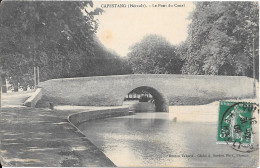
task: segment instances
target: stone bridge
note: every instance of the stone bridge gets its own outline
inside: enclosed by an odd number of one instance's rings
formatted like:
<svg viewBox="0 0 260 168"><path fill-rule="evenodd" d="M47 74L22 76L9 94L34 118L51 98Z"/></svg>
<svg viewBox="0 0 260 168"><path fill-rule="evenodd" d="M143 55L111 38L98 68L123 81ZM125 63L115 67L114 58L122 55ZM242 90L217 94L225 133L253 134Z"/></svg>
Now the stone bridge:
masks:
<svg viewBox="0 0 260 168"><path fill-rule="evenodd" d="M155 101L156 111L168 111L168 105L180 105L184 104L186 105L203 104L218 100L238 98L253 98L255 94L254 91L253 80L254 79L242 76L220 76L190 75L146 74L136 74L134 75L99 76L93 77L67 78L50 80L40 83L39 87L42 87L42 99L46 100L55 104L83 105L86 106L119 106L123 104L124 98L129 92L136 88L141 87L152 95Z"/></svg>

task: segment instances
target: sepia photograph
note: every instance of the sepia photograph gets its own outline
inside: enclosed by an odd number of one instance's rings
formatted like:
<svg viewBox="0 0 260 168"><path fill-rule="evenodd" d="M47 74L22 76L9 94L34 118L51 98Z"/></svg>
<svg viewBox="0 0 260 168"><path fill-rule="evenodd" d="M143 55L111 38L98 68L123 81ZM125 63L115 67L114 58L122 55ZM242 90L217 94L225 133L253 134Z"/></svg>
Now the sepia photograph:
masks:
<svg viewBox="0 0 260 168"><path fill-rule="evenodd" d="M0 136L0 167L219 167L243 167L258 168L259 164L259 1L209 1L95 0L66 0L62 1L52 0L2 0L0 4Z"/></svg>

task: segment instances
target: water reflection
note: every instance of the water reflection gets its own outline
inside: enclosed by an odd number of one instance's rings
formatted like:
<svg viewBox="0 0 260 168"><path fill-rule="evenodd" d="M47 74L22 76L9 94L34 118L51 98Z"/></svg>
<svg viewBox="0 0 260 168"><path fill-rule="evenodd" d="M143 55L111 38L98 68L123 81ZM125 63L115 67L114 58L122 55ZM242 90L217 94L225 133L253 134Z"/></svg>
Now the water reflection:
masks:
<svg viewBox="0 0 260 168"><path fill-rule="evenodd" d="M212 123L186 122L175 122L169 113L139 113L132 116L127 116L87 122L80 125L79 129L83 131L86 136L98 147L118 166L180 166L178 167L195 166L201 167L204 166L218 166L216 167L224 166L229 164L236 167L241 166L253 166L253 162L248 162L249 160L258 158L257 152L246 154L246 157L213 157L213 154L241 154L241 153L233 150L229 147L225 145L216 145L217 125ZM193 157L182 157L185 155L193 155ZM197 157L205 155L207 157Z"/></svg>

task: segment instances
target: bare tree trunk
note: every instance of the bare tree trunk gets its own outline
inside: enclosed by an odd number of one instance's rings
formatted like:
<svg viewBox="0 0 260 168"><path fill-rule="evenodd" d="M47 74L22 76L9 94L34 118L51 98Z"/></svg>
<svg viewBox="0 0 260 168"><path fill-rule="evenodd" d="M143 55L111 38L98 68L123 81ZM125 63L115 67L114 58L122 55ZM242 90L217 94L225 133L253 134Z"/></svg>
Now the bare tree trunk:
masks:
<svg viewBox="0 0 260 168"><path fill-rule="evenodd" d="M37 82L36 71L36 67L34 65L34 87L36 90L37 86Z"/></svg>
<svg viewBox="0 0 260 168"><path fill-rule="evenodd" d="M39 66L37 66L37 85L38 87L40 80L40 78L39 73L40 75L39 70Z"/></svg>
<svg viewBox="0 0 260 168"><path fill-rule="evenodd" d="M7 91L6 82L6 78L4 74L2 75L1 76L1 84L2 88L1 86L2 90L2 93L6 93Z"/></svg>
<svg viewBox="0 0 260 168"><path fill-rule="evenodd" d="M14 91L14 92L18 92L18 81L17 80L13 83Z"/></svg>

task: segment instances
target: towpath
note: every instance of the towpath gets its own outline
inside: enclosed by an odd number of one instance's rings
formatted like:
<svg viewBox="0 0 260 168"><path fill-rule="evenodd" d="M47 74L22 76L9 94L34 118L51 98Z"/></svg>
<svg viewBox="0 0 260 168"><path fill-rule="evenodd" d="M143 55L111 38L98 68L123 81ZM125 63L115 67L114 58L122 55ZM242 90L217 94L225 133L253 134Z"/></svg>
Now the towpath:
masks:
<svg viewBox="0 0 260 168"><path fill-rule="evenodd" d="M30 96L32 92L26 92L24 93L12 93L2 94L1 109L1 119L0 128L1 146L0 150L1 162L3 166L12 167L10 166L21 167L25 166L34 167L39 167L43 166L48 167L58 167L62 166L71 167L78 167L82 166L87 167L115 166L105 155L82 134L67 121L67 115L81 111L93 110L93 107L57 107L57 109L52 110L44 108L31 108L22 106L23 101Z"/></svg>

